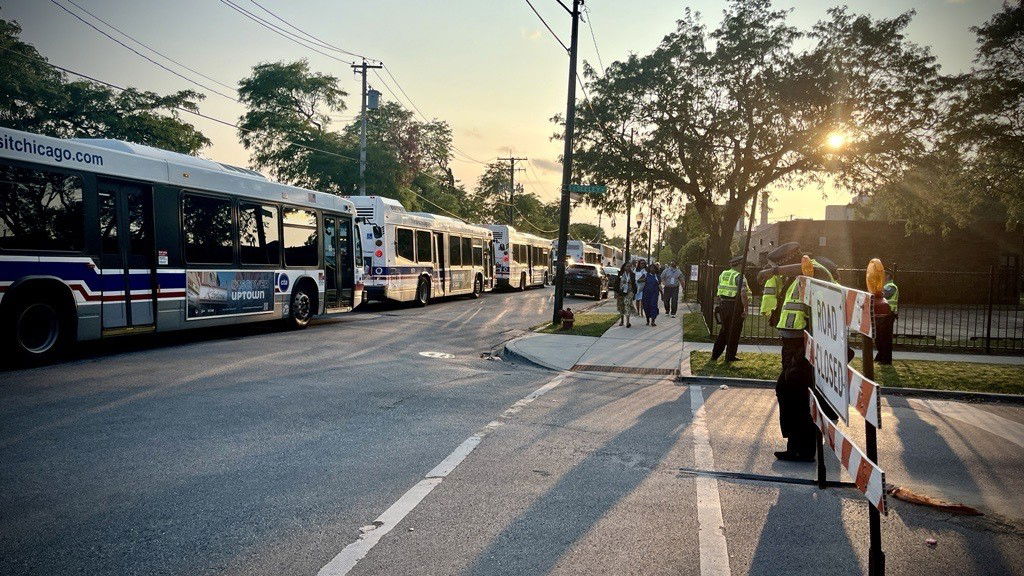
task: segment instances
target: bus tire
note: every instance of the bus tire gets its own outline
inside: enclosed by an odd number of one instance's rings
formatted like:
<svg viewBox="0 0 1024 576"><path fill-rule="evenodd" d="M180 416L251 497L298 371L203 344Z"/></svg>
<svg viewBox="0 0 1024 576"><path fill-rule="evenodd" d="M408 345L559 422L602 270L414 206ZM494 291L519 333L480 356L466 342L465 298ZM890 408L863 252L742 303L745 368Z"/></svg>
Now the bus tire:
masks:
<svg viewBox="0 0 1024 576"><path fill-rule="evenodd" d="M477 275L474 283L474 287L471 297L475 299L480 298L483 290L483 283L481 275Z"/></svg>
<svg viewBox="0 0 1024 576"><path fill-rule="evenodd" d="M21 365L34 366L46 364L60 357L75 339L74 329L73 310L59 295L48 289L38 290L23 290L14 295L14 301L6 309L5 323L10 329L5 329L10 339L16 361Z"/></svg>
<svg viewBox="0 0 1024 576"><path fill-rule="evenodd" d="M292 329L302 329L307 327L317 311L317 305L316 294L309 289L309 282L301 282L293 289L292 293L287 322L287 326Z"/></svg>
<svg viewBox="0 0 1024 576"><path fill-rule="evenodd" d="M520 279L519 291L525 291L527 286L527 275L524 271L523 273L522 271Z"/></svg>
<svg viewBox="0 0 1024 576"><path fill-rule="evenodd" d="M546 271L543 276L543 285L545 286L550 285L549 275Z"/></svg>
<svg viewBox="0 0 1024 576"><path fill-rule="evenodd" d="M429 284L425 277L419 279L417 286L415 301L416 305L420 307L425 307L429 302L430 294Z"/></svg>

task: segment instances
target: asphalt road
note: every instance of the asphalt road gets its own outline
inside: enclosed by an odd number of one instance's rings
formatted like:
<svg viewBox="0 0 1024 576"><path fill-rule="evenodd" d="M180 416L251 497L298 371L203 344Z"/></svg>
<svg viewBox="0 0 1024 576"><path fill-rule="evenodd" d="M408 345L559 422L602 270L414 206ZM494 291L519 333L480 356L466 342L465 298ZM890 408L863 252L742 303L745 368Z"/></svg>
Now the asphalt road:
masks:
<svg viewBox="0 0 1024 576"><path fill-rule="evenodd" d="M770 450L778 449L771 391L682 386L671 380L607 374L556 374L530 365L481 357L550 315L551 289L437 303L426 308L380 307L323 321L303 332L285 332L262 326L88 346L77 358L55 366L0 374L0 574L223 574L312 576L335 559L358 559L350 575L409 574L857 574L866 572L866 503L854 489L729 479L711 480L693 470L739 470L801 480L811 476L807 465L774 463ZM1011 510L1010 516L962 517L891 500L883 531L890 574L1024 574L1024 530L1019 506L1021 451L1005 451L986 430L938 419L947 406L917 406L914 400L891 408L897 427L881 449L897 477L925 490L965 475L992 510ZM985 407L984 417L1017 430L1021 411ZM927 462L893 457L915 445L927 446Z"/></svg>
<svg viewBox="0 0 1024 576"><path fill-rule="evenodd" d="M105 343L85 348L75 359L53 366L0 374L0 574L313 574L350 539L471 432L536 387L549 374L537 369L480 358L504 341L545 320L551 312L551 288L442 302L425 308L382 306L319 322L305 331L290 332L262 326ZM452 358L424 357L423 352L439 352Z"/></svg>

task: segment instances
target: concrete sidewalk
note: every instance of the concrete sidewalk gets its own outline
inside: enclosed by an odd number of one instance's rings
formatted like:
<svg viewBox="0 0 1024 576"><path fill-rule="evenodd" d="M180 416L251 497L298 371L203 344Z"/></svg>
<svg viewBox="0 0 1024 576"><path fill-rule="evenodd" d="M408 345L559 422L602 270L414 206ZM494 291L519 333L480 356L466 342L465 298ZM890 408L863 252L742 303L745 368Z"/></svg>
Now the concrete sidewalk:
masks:
<svg viewBox="0 0 1024 576"><path fill-rule="evenodd" d="M582 372L607 372L637 375L668 376L677 375L682 356L681 317L673 318L662 314L656 327L645 326L642 318L634 318L632 328L615 325L598 338L555 334L530 334L506 343L506 350L533 363L552 369ZM594 311L603 313L615 311L614 302L597 307Z"/></svg>

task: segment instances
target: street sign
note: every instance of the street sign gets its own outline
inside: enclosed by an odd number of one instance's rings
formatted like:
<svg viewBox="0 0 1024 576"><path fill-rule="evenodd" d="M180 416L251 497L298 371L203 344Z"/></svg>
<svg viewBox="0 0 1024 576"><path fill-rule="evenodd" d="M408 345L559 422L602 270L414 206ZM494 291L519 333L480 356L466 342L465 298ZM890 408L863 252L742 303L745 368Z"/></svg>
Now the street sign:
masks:
<svg viewBox="0 0 1024 576"><path fill-rule="evenodd" d="M849 423L849 410L850 398L847 369L848 361L848 329L844 292L840 285L809 278L807 287L810 293L811 325L813 332L813 347L815 386L821 393L830 406L837 412L845 423Z"/></svg>
<svg viewBox="0 0 1024 576"><path fill-rule="evenodd" d="M699 276L699 269L698 265L690 265L690 276L689 281L697 281Z"/></svg>
<svg viewBox="0 0 1024 576"><path fill-rule="evenodd" d="M590 185L570 184L568 188L569 193L588 194L604 194L607 190L607 186L603 185Z"/></svg>

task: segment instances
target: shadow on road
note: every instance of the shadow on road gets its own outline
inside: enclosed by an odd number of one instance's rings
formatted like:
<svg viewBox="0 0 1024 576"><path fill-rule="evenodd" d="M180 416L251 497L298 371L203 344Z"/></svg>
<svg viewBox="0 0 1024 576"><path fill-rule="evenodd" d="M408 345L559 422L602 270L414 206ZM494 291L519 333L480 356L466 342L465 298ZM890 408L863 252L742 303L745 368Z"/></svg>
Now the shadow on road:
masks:
<svg viewBox="0 0 1024 576"><path fill-rule="evenodd" d="M477 558L469 574L516 574L521 576L548 574L564 554L619 502L635 490L652 472L677 443L687 426L680 422L680 415L690 414L689 396L682 392L676 399L651 407L640 415L632 426L620 433L565 474L556 485L507 526ZM608 454L627 453L641 459L635 466L609 465Z"/></svg>

